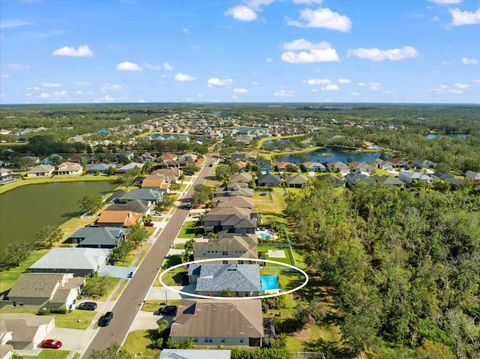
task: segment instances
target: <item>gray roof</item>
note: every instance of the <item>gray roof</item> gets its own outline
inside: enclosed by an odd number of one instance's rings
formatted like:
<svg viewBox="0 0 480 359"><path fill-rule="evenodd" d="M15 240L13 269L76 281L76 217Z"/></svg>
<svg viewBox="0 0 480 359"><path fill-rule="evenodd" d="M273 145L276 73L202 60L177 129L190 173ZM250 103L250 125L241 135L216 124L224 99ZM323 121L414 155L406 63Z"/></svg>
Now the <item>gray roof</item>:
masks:
<svg viewBox="0 0 480 359"><path fill-rule="evenodd" d="M199 275L196 285L196 292L220 292L227 289L236 292L261 291L260 269L258 264L191 264L188 271L189 275Z"/></svg>
<svg viewBox="0 0 480 359"><path fill-rule="evenodd" d="M106 210L115 211L130 211L135 212L140 214L144 214L149 210L148 206L146 202L142 200L132 200L127 203L110 205Z"/></svg>
<svg viewBox="0 0 480 359"><path fill-rule="evenodd" d="M133 162L125 165L118 169L118 172L126 172L135 168L142 169L144 165L141 163L137 163Z"/></svg>
<svg viewBox="0 0 480 359"><path fill-rule="evenodd" d="M252 175L246 172L243 172L235 174L230 178L230 182L234 183L243 182L250 182L252 179Z"/></svg>
<svg viewBox="0 0 480 359"><path fill-rule="evenodd" d="M281 183L281 178L280 176L275 174L267 173L268 174L260 175L258 178L258 183L262 183L279 184Z"/></svg>
<svg viewBox="0 0 480 359"><path fill-rule="evenodd" d="M79 244L83 246L86 245L105 245L114 246L118 244L127 231L125 229L113 227L85 227L78 230L68 238L78 238L83 239Z"/></svg>
<svg viewBox="0 0 480 359"><path fill-rule="evenodd" d="M28 173L41 173L50 172L56 169L54 168L56 167L49 165L41 165L34 167L27 172Z"/></svg>
<svg viewBox="0 0 480 359"><path fill-rule="evenodd" d="M99 171L99 172L103 171L107 171L110 168L115 168L115 164L111 163L109 164L103 163L99 163L91 166L88 170L88 172L94 172Z"/></svg>
<svg viewBox="0 0 480 359"><path fill-rule="evenodd" d="M305 184L308 180L308 179L305 175L301 174L297 174L299 175L292 175L286 176L285 180L287 184Z"/></svg>
<svg viewBox="0 0 480 359"><path fill-rule="evenodd" d="M393 176L384 175L382 176L372 176L371 178L386 186L404 186L405 184L405 182L404 182L398 178Z"/></svg>
<svg viewBox="0 0 480 359"><path fill-rule="evenodd" d="M125 200L129 201L136 200L155 201L159 200L162 196L162 192L149 188L140 188L142 189L137 189L126 193L119 197L119 200Z"/></svg>
<svg viewBox="0 0 480 359"><path fill-rule="evenodd" d="M160 359L203 359L207 358L210 359L231 359L231 350L206 350L184 349L163 349L160 356Z"/></svg>
<svg viewBox="0 0 480 359"><path fill-rule="evenodd" d="M86 248L54 248L33 264L30 268L33 269L66 269L73 270L78 269L97 270L99 264L105 261L110 251L108 249Z"/></svg>
<svg viewBox="0 0 480 359"><path fill-rule="evenodd" d="M6 331L12 332L12 342L18 342L27 343L32 342L37 335L40 327L54 322L54 318L50 316L40 316L28 313L0 313L0 328L4 327Z"/></svg>

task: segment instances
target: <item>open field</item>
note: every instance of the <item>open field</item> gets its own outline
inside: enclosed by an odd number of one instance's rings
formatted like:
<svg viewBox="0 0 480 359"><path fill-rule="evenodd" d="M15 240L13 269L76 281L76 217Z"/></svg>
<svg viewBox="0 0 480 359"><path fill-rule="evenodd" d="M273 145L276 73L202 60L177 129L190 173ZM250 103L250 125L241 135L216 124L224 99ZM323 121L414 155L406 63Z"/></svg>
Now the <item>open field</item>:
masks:
<svg viewBox="0 0 480 359"><path fill-rule="evenodd" d="M270 192L269 190L261 191L256 191L253 196L254 202L254 208L255 212L262 214L269 214L267 213L279 214L283 212L286 207L286 203L284 197L284 189L278 188L273 188ZM261 193L266 193L266 195L262 197Z"/></svg>

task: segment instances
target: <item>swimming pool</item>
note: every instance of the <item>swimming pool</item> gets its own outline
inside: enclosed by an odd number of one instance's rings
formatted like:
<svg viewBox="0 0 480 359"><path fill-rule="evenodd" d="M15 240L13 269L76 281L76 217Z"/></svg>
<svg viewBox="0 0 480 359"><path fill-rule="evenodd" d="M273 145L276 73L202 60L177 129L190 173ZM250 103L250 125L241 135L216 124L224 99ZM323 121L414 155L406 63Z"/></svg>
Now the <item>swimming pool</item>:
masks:
<svg viewBox="0 0 480 359"><path fill-rule="evenodd" d="M271 238L271 234L269 233L264 233L260 235L260 238L266 240L272 239Z"/></svg>
<svg viewBox="0 0 480 359"><path fill-rule="evenodd" d="M278 280L278 276L276 275L270 275L268 276L261 276L261 283L262 291L265 293L279 292Z"/></svg>

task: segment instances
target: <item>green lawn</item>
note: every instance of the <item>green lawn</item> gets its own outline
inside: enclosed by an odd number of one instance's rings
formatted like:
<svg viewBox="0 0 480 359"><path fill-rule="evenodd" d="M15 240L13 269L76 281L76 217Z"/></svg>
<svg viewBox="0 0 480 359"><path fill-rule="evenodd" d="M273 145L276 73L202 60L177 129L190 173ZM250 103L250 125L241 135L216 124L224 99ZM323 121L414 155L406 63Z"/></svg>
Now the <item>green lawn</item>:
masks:
<svg viewBox="0 0 480 359"><path fill-rule="evenodd" d="M50 250L46 249L44 250L36 250L31 253L18 267L13 268L9 270L0 272L0 294L7 290L11 288L17 279L20 274L26 271L29 267L46 254Z"/></svg>
<svg viewBox="0 0 480 359"><path fill-rule="evenodd" d="M147 348L151 342L150 335L150 330L137 330L129 333L122 348L136 358L141 358L158 359L161 351L158 349L153 349Z"/></svg>
<svg viewBox="0 0 480 359"><path fill-rule="evenodd" d="M70 352L65 350L43 349L38 356L24 356L29 358L46 359L63 359L67 358Z"/></svg>
<svg viewBox="0 0 480 359"><path fill-rule="evenodd" d="M55 324L57 327L75 329L87 329L94 317L96 313L92 311L80 311L74 310L66 314L48 314L55 318Z"/></svg>
<svg viewBox="0 0 480 359"><path fill-rule="evenodd" d="M110 277L103 277L106 278L106 289L105 294L100 297L97 297L93 298L94 300L101 301L105 301L108 297L117 284L120 280L120 278ZM87 278L87 282L89 279L91 278Z"/></svg>
<svg viewBox="0 0 480 359"><path fill-rule="evenodd" d="M259 245L257 248L258 252L266 253L265 254L265 259L293 265L293 262L290 251L288 248L280 248L272 246L264 245ZM280 251L284 251L286 258L282 258L270 257L268 256L268 252L269 250ZM270 266L276 266L275 264L267 263L267 267Z"/></svg>
<svg viewBox="0 0 480 359"><path fill-rule="evenodd" d="M179 305L181 301L179 300L166 300L168 301L162 300L145 300L141 310L143 311L150 312L154 312L158 310L161 306L172 305L178 306Z"/></svg>
<svg viewBox="0 0 480 359"><path fill-rule="evenodd" d="M191 239L202 236L202 228L198 226L196 221L188 221L183 224L183 225L178 235L179 238L186 238Z"/></svg>
<svg viewBox="0 0 480 359"><path fill-rule="evenodd" d="M178 286L182 285L184 276L185 272L186 274L186 269L181 267L170 271L165 274L162 279L167 286ZM161 286L161 285L158 281L158 285Z"/></svg>
<svg viewBox="0 0 480 359"><path fill-rule="evenodd" d="M259 140L258 141L256 144L256 148L260 150L263 146L265 142L271 141L275 141L283 139L287 139L292 138L305 136L305 134L296 134L298 135L279 136L264 137Z"/></svg>
<svg viewBox="0 0 480 359"><path fill-rule="evenodd" d="M273 188L272 191L259 191L255 192L253 197L254 201L254 208L255 212L262 214L279 214L283 212L286 207L286 203L284 197L284 189L280 188ZM267 195L261 196L260 193L267 193Z"/></svg>

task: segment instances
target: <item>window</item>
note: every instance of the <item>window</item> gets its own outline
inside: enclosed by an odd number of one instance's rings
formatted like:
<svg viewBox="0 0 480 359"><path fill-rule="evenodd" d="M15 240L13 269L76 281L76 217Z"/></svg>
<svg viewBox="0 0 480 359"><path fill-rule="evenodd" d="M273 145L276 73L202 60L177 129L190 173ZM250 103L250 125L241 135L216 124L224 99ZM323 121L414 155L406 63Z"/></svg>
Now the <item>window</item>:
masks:
<svg viewBox="0 0 480 359"><path fill-rule="evenodd" d="M194 343L198 343L198 338L192 338L192 340Z"/></svg>
<svg viewBox="0 0 480 359"><path fill-rule="evenodd" d="M227 256L228 255L228 251L222 251L222 255Z"/></svg>
<svg viewBox="0 0 480 359"><path fill-rule="evenodd" d="M221 343L225 343L225 338L221 338Z"/></svg>
<svg viewBox="0 0 480 359"><path fill-rule="evenodd" d="M244 339L240 339L240 343L244 344L242 343L244 343Z"/></svg>
<svg viewBox="0 0 480 359"><path fill-rule="evenodd" d="M205 343L212 343L213 341L214 340L210 337L206 337L204 340Z"/></svg>

